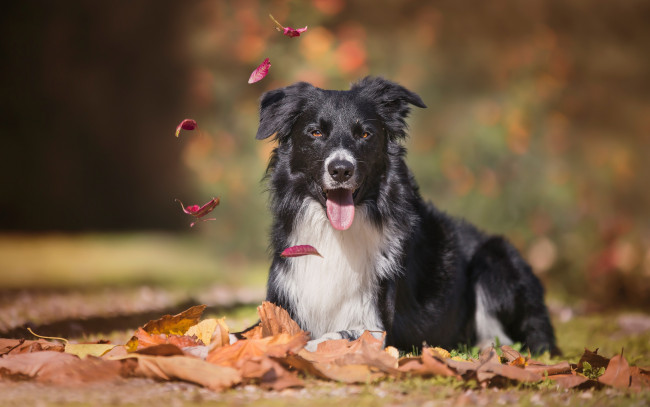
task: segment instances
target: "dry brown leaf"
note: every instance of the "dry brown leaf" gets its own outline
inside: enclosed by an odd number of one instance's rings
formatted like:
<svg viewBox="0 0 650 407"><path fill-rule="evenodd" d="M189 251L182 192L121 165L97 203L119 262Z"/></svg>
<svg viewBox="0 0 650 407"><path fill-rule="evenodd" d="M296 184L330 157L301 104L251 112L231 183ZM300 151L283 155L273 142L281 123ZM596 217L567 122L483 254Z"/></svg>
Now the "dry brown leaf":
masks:
<svg viewBox="0 0 650 407"><path fill-rule="evenodd" d="M646 370L635 366L630 367L631 381L631 388L638 391L644 388L650 388L650 370Z"/></svg>
<svg viewBox="0 0 650 407"><path fill-rule="evenodd" d="M508 361L508 365L518 367L525 367L527 364L526 360L522 357L521 356L509 362Z"/></svg>
<svg viewBox="0 0 650 407"><path fill-rule="evenodd" d="M548 378L549 379L556 381L559 387L566 389L574 388L579 386L589 381L588 378L575 372L570 373L553 375L549 375Z"/></svg>
<svg viewBox="0 0 650 407"><path fill-rule="evenodd" d="M597 354L598 349L592 352L586 348L582 356L579 361L577 367L581 372L583 367L583 362L587 362L591 365L593 369L598 369L602 367L607 367L610 360L607 358Z"/></svg>
<svg viewBox="0 0 650 407"><path fill-rule="evenodd" d="M403 358L398 369L400 371L427 377L430 376L434 376L455 377L460 378L458 374L454 371L445 363L438 360L438 353L423 350L421 357L415 358Z"/></svg>
<svg viewBox="0 0 650 407"><path fill-rule="evenodd" d="M212 390L219 391L229 388L241 382L242 378L240 372L231 367L215 365L196 358L185 356L177 356L161 357L137 354L130 354L124 360L137 359L138 363L132 374L138 377L145 377L160 380L181 380L201 385Z"/></svg>
<svg viewBox="0 0 650 407"><path fill-rule="evenodd" d="M263 387L267 389L272 389L277 391L292 387L301 387L304 385L303 381L296 376L296 374L288 371L278 362L266 356L258 357L239 361L236 366L241 373L243 378L247 380L251 380L258 383Z"/></svg>
<svg viewBox="0 0 650 407"><path fill-rule="evenodd" d="M163 344L148 346L137 350L135 353L144 355L159 356L167 356L184 355L183 351L177 346L172 344L167 343L163 343Z"/></svg>
<svg viewBox="0 0 650 407"><path fill-rule="evenodd" d="M533 364L528 364L525 369L543 376L546 372L547 375L551 375L566 374L571 372L571 365L566 361L564 361L553 365Z"/></svg>
<svg viewBox="0 0 650 407"><path fill-rule="evenodd" d="M369 366L365 364L354 364L340 365L336 363L330 363L318 364L317 362L316 366L322 374L333 380L348 383L368 383L377 380L386 376L386 373L375 367Z"/></svg>
<svg viewBox="0 0 650 407"><path fill-rule="evenodd" d="M427 348L423 348L422 353L429 353L432 357L437 357L442 360L446 359L451 357L450 353L446 350L442 348L438 347L425 347Z"/></svg>
<svg viewBox="0 0 650 407"><path fill-rule="evenodd" d="M631 379L630 367L627 361L622 354L613 357L609 362L604 374L598 378L598 382L612 386L621 389L626 389L630 387Z"/></svg>
<svg viewBox="0 0 650 407"><path fill-rule="evenodd" d="M523 358L523 356L519 352L515 350L511 347L507 345L504 345L500 347L503 357L505 358L508 363L510 363L519 358Z"/></svg>
<svg viewBox="0 0 650 407"><path fill-rule="evenodd" d="M61 352L47 351L8 355L0 359L0 375L5 378L16 380L34 379L39 382L44 383L68 386L75 386L86 383L117 380L120 376L120 363L93 357L81 359L74 355Z"/></svg>
<svg viewBox="0 0 650 407"><path fill-rule="evenodd" d="M492 346L482 349L479 355L479 362L482 363L492 363L501 364L501 360L496 351Z"/></svg>
<svg viewBox="0 0 650 407"><path fill-rule="evenodd" d="M8 354L12 355L25 353L45 351L50 351L63 352L66 347L62 344L41 339L37 340L13 339L0 338L0 355Z"/></svg>
<svg viewBox="0 0 650 407"><path fill-rule="evenodd" d="M493 375L497 375L512 380L520 382L537 382L543 380L542 376L534 372L518 367L491 362L488 362L481 365L477 371L477 377L480 382L488 379L492 379Z"/></svg>

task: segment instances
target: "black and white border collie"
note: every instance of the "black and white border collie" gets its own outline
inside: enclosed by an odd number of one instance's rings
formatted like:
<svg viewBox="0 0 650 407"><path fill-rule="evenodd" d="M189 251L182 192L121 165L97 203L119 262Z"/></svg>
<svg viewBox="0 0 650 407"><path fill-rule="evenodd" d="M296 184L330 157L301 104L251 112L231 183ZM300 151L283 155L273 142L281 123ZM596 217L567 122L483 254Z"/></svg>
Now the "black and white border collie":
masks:
<svg viewBox="0 0 650 407"><path fill-rule="evenodd" d="M401 143L406 136L406 120L411 106L426 107L419 96L397 84L381 78L366 77L346 91L324 90L303 82L265 93L261 98L260 121L256 139L274 138L279 143L272 153L267 171L273 219L271 237L272 262L267 287L267 300L285 308L301 327L312 334L310 349L322 340L343 338L354 339L367 330L377 333L386 332L385 343L408 351L426 344L450 349L462 344L490 344L497 336L502 344L521 342L535 352L556 349L554 334L544 302L542 285L514 247L502 237L486 235L466 222L449 217L421 198L417 185L404 160L405 150ZM314 247L323 255L285 258L279 254L287 247L306 244Z"/></svg>

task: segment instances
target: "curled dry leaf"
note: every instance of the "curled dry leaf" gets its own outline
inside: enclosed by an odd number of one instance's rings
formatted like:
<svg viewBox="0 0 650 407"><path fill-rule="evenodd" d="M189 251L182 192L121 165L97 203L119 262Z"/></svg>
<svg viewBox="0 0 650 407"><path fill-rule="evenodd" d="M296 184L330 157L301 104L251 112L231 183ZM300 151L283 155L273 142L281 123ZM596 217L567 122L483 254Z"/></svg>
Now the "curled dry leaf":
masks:
<svg viewBox="0 0 650 407"><path fill-rule="evenodd" d="M293 246L286 249L280 254L283 257L298 257L308 255L315 255L321 257L323 257L313 246L309 245L296 245L298 246Z"/></svg>
<svg viewBox="0 0 650 407"><path fill-rule="evenodd" d="M206 319L191 327L188 330L185 334L187 336L194 336L201 342L205 345L209 345L215 332L220 324L226 328L226 337L228 334L228 329L225 323L225 317L219 320L212 318Z"/></svg>
<svg viewBox="0 0 650 407"><path fill-rule="evenodd" d="M268 301L264 301L261 305L257 307L257 312L260 319L260 325L262 329L262 337L273 336L284 333L288 333L290 335L296 335L304 332L299 326L291 317L287 311L280 307Z"/></svg>
<svg viewBox="0 0 650 407"><path fill-rule="evenodd" d="M145 333L152 335L158 334L173 335L183 335L188 331L190 327L198 323L202 314L207 306L205 305L196 305L176 315L165 315L159 319L150 321L141 328ZM138 338L134 335L126 345L129 352L134 352L138 347Z"/></svg>
<svg viewBox="0 0 650 407"><path fill-rule="evenodd" d="M175 136L179 138L180 131L183 130L193 130L197 128L197 123L195 120L191 119L183 119L178 125L175 132Z"/></svg>
<svg viewBox="0 0 650 407"><path fill-rule="evenodd" d="M187 347L191 347L203 345L195 336L167 334L151 334L147 332L142 328L137 329L135 336L138 340L137 349L139 350L147 347L168 344L173 345L181 349Z"/></svg>
<svg viewBox="0 0 650 407"><path fill-rule="evenodd" d="M10 339L0 338L0 356L7 354L11 355L16 354L36 352L44 351L46 350L60 352L64 352L65 346L61 344L47 341L42 339L36 340L14 339Z"/></svg>
<svg viewBox="0 0 650 407"><path fill-rule="evenodd" d="M269 58L266 58L252 73L248 81L249 84L255 83L263 79L268 73L269 69L271 65Z"/></svg>
<svg viewBox="0 0 650 407"><path fill-rule="evenodd" d="M192 205L185 207L183 203L179 199L175 199L175 201L179 202L181 206L183 211L187 214L192 216L202 221L216 220L215 218L201 219L213 210L219 205L220 199L217 197L213 198L202 206L196 205ZM197 221L190 223L190 227L193 227L197 222Z"/></svg>
<svg viewBox="0 0 650 407"><path fill-rule="evenodd" d="M160 380L169 380L176 379L198 384L216 391L220 391L231 387L241 382L241 374L234 368L212 364L196 358L184 356L178 356L160 357L136 354L131 354L124 359L126 360L135 358L138 362L132 373L133 376L140 377L152 378Z"/></svg>

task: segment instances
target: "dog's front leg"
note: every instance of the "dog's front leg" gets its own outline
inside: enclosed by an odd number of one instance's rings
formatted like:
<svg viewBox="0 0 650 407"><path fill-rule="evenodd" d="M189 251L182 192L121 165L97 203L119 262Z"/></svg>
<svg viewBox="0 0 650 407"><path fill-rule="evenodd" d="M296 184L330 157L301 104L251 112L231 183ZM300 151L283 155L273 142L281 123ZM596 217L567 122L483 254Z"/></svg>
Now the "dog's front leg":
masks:
<svg viewBox="0 0 650 407"><path fill-rule="evenodd" d="M355 329L351 330L346 330L335 332L331 332L327 333L316 339L310 340L305 347L306 350L310 352L314 352L317 350L318 344L329 340L346 339L351 341L357 339L367 330L377 339L383 339L382 347L386 346L385 345L385 338L384 333L382 329Z"/></svg>

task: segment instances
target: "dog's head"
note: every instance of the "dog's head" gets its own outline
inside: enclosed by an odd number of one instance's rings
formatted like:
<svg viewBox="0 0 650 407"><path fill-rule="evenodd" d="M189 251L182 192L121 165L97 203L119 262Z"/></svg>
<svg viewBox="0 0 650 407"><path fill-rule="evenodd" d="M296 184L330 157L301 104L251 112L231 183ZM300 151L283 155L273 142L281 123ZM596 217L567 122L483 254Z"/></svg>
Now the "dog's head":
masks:
<svg viewBox="0 0 650 407"><path fill-rule="evenodd" d="M272 137L278 140L279 146L274 154L281 154L290 174L306 183L304 191L323 205L332 226L338 230L347 230L352 224L356 206L376 197L378 186L385 174L389 158L388 154L389 144L397 142L406 136L406 118L410 110L410 104L423 108L426 107L419 96L399 85L381 78L366 77L346 91L323 90L303 82L265 93L261 98L260 123L256 138L260 140Z"/></svg>

